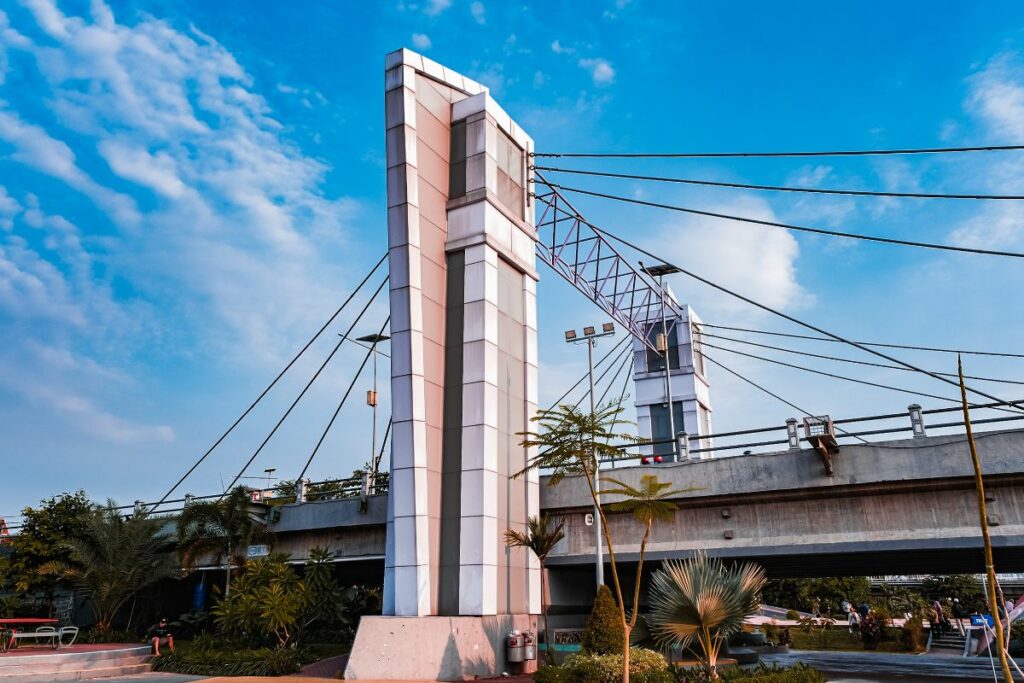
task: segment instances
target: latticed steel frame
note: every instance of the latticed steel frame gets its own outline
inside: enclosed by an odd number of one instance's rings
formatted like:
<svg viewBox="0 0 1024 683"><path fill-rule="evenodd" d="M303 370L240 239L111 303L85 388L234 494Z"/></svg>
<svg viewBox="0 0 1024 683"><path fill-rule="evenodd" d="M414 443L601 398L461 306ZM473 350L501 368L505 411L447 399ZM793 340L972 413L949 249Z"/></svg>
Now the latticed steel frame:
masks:
<svg viewBox="0 0 1024 683"><path fill-rule="evenodd" d="M536 223L538 238L536 253L539 258L655 353L661 353L648 337L649 325L662 320L663 308L669 335L676 325L678 314L672 301L664 296L662 290L647 274L633 266L604 235L593 228L564 196L548 184L540 174L535 175L535 195L539 216Z"/></svg>

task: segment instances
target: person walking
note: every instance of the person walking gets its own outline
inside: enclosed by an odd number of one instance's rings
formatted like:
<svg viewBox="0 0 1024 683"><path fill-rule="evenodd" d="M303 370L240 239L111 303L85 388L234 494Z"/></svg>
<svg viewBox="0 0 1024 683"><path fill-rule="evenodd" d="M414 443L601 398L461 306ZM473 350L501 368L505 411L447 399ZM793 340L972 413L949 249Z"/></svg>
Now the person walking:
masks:
<svg viewBox="0 0 1024 683"><path fill-rule="evenodd" d="M945 615L941 604L938 599L933 601L931 608L932 612L932 632L936 635L940 636L944 633L946 625L945 620Z"/></svg>
<svg viewBox="0 0 1024 683"><path fill-rule="evenodd" d="M967 612L963 607L958 598L953 598L951 611L958 629L959 634L962 636L966 635L963 619L968 616Z"/></svg>

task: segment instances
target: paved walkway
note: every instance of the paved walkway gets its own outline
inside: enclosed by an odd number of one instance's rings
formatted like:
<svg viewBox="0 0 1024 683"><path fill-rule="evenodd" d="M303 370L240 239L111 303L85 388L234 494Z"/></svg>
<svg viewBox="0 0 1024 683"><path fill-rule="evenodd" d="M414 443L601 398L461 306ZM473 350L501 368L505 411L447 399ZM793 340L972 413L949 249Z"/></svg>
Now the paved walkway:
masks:
<svg viewBox="0 0 1024 683"><path fill-rule="evenodd" d="M992 679L992 665L987 657L966 658L930 655L868 652L808 651L794 650L788 653L762 656L762 661L787 666L801 661L827 673L847 675L848 679L871 680L893 677L929 677L953 679ZM1020 667L1024 670L1024 660L1016 659ZM999 667L996 661L997 672Z"/></svg>

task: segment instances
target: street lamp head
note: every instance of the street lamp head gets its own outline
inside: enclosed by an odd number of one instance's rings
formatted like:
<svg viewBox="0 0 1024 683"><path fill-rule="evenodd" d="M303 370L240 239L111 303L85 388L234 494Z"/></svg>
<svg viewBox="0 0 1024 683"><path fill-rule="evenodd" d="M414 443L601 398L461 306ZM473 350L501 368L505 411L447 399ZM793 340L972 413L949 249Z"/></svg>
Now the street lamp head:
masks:
<svg viewBox="0 0 1024 683"><path fill-rule="evenodd" d="M390 339L390 335L380 334L371 334L356 338L356 342L357 341L376 344Z"/></svg>
<svg viewBox="0 0 1024 683"><path fill-rule="evenodd" d="M583 332L584 336L588 336L586 337L593 336L595 333L595 327L591 326L588 326L583 328Z"/></svg>
<svg viewBox="0 0 1024 683"><path fill-rule="evenodd" d="M678 268L669 264L661 264L659 265L642 267L642 270L653 277L660 277L681 272L682 271Z"/></svg>
<svg viewBox="0 0 1024 683"><path fill-rule="evenodd" d="M568 330L564 332L566 342L576 341L577 335L575 330Z"/></svg>
<svg viewBox="0 0 1024 683"><path fill-rule="evenodd" d="M615 328L613 323L607 322L602 325L602 329L603 333L608 334L614 334Z"/></svg>

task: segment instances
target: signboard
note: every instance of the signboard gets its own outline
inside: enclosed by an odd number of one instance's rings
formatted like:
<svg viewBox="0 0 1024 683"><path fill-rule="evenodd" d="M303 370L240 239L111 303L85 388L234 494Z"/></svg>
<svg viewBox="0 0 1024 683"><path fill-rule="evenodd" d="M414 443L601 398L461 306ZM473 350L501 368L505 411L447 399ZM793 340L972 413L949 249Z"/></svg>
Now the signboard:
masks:
<svg viewBox="0 0 1024 683"><path fill-rule="evenodd" d="M267 557L270 553L270 547L267 545L249 545L247 551L247 557L252 558Z"/></svg>

